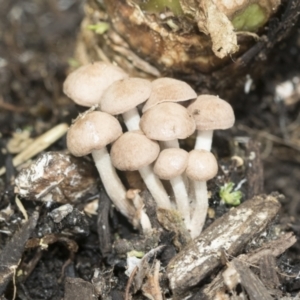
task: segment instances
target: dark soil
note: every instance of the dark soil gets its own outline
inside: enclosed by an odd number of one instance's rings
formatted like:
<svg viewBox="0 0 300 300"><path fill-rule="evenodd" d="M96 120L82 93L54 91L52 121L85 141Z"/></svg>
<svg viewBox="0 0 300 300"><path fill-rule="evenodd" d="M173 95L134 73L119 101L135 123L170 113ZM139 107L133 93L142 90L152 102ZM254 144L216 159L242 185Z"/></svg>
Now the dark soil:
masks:
<svg viewBox="0 0 300 300"><path fill-rule="evenodd" d="M6 220L0 217L0 250L4 249L6 244L21 225L22 215L15 205L13 189L13 179L17 172L11 166L12 155L4 150L13 133L29 129L31 137L36 137L61 122L71 123L78 113L78 109L62 92L62 85L72 58L76 37L83 15L83 2L79 0L0 0L0 139L2 151L0 155L0 167L7 165L7 173L0 178L0 210L5 209L10 203L15 214ZM231 131L215 134L214 151L228 164L228 155L240 155L241 141L250 138L261 144L261 153L264 169L264 193L277 191L286 197L281 199L282 207L278 222L283 230L294 232L298 238L300 234L300 206L299 202L300 184L300 114L300 27L298 23L288 39L277 45L270 55L264 74L260 77L255 79L248 94L243 93L232 102L237 119L235 127ZM47 251L42 251L34 246L23 255L22 265L26 266L27 274L23 274L17 285L17 299L62 299L64 295L64 276L79 277L87 281L91 280L95 268L99 268L100 272L110 270L112 265L116 266L105 283L113 287L112 299L119 299L118 290L124 290L127 279L121 275L124 271L125 260L118 260L113 256L108 256L103 261L99 248L97 228L97 216L84 218L70 228L70 239L57 239L49 244ZM278 263L286 274L297 274L300 270L300 245L298 242L283 255ZM275 89L278 84L293 79L298 81L298 91L295 95L292 102L287 99L276 101ZM38 205L41 215L37 225L41 234L35 233L36 238L44 236L47 232L47 209L44 205L27 201L22 201L30 216ZM136 232L119 214L114 214L111 224L113 232L128 237L136 237ZM282 280L282 290L294 294L300 290L300 282L292 277ZM64 150L66 147L64 138L46 150ZM219 200L217 196L210 204L220 216L225 208L219 207ZM233 172L233 180L237 184L245 175ZM13 289L11 283L6 292L7 299L12 299ZM79 232L74 231L75 226L82 226L83 230ZM172 256L175 248L169 247L169 252ZM60 229L56 228L50 232L58 233ZM168 240L169 236L165 234L164 239ZM78 245L79 251L74 250Z"/></svg>

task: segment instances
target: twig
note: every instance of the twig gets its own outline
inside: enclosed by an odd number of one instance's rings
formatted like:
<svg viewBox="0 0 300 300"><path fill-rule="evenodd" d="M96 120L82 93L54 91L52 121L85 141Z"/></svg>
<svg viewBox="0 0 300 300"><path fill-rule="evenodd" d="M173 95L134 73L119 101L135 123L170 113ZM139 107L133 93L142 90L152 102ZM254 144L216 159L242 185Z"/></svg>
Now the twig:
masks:
<svg viewBox="0 0 300 300"><path fill-rule="evenodd" d="M37 138L25 149L16 156L13 159L13 164L15 167L18 166L47 148L65 134L68 128L68 126L66 123L62 123L52 128L48 131ZM0 176L4 174L5 174L6 170L4 167L0 169Z"/></svg>
<svg viewBox="0 0 300 300"><path fill-rule="evenodd" d="M285 140L277 136L271 134L265 131L255 130L252 129L247 126L241 124L236 127L240 130L244 130L258 137L264 138L271 141L275 142L275 143L289 147L297 151L300 151L300 146L296 145L296 144Z"/></svg>
<svg viewBox="0 0 300 300"><path fill-rule="evenodd" d="M4 100L1 95L0 98L0 108L2 108L2 109L15 112L20 113L25 111L25 108L16 106L6 102Z"/></svg>
<svg viewBox="0 0 300 300"><path fill-rule="evenodd" d="M129 295L130 288L134 279L135 276L138 270L138 267L136 266L131 273L126 286L125 292L125 296L124 300L130 300Z"/></svg>

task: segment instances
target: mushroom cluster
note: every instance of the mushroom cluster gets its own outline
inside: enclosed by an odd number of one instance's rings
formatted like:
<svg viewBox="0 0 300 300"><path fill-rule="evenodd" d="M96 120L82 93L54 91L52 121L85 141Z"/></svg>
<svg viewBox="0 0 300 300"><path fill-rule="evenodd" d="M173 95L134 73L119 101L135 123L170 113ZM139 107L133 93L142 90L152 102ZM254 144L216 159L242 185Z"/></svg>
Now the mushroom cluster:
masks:
<svg viewBox="0 0 300 300"><path fill-rule="evenodd" d="M138 171L151 194L156 202L158 207L166 209L177 209L180 214L193 239L201 233L205 220L208 207L208 200L206 182L214 177L217 173L218 167L216 159L210 151L211 147L213 130L220 129L226 129L232 126L234 122L234 115L231 106L225 101L215 96L209 95L201 95L197 97L196 92L185 82L170 78L161 78L151 81L139 78L131 78L120 68L111 64L103 62L95 62L81 67L70 74L64 83L64 93L78 104L91 108L76 119L68 131L67 136L67 145L70 152L76 156L92 155L104 186L114 205L135 226L141 225L144 233L151 231L151 223L143 207L142 200L137 192L133 193L134 197L129 197L128 192L117 174L116 169L123 171ZM197 131L195 149L190 152L180 148L179 140L183 140L194 134ZM170 197L161 179L169 181L173 191L174 197ZM118 116L119 114L127 129L123 132ZM110 153L105 147L111 143Z"/></svg>

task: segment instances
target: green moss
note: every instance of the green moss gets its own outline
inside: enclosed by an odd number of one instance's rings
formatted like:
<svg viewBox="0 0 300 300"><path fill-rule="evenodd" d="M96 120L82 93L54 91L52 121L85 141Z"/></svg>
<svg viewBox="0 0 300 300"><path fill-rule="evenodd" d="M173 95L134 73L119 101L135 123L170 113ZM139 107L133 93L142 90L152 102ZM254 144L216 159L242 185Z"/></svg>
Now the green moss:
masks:
<svg viewBox="0 0 300 300"><path fill-rule="evenodd" d="M268 16L267 17L266 13L262 7L255 3L250 5L249 5L245 10L238 14L233 17L232 23L236 31L251 31L253 32L260 28L266 21Z"/></svg>
<svg viewBox="0 0 300 300"><path fill-rule="evenodd" d="M228 205L237 206L240 204L242 196L242 193L239 191L235 191L233 190L234 186L234 183L232 182L228 182L230 183L227 183L223 186L220 188L219 195L223 202L227 204Z"/></svg>
<svg viewBox="0 0 300 300"><path fill-rule="evenodd" d="M148 0L147 2L143 3L140 4L140 8L145 11L152 13L160 13L164 11L166 7L170 9L176 17L177 16L184 14L183 13L182 9L178 0Z"/></svg>

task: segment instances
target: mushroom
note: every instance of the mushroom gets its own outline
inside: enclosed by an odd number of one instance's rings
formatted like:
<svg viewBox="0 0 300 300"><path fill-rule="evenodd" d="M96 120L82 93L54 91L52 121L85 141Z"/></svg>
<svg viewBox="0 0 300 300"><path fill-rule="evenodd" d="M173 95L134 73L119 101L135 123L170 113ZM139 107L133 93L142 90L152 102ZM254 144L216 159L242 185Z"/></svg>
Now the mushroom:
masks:
<svg viewBox="0 0 300 300"><path fill-rule="evenodd" d="M160 150L158 143L149 139L140 131L131 131L125 133L114 142L111 149L111 157L113 165L118 169L124 171L133 171L138 170L146 185L152 195L158 206L167 209L171 209L171 202L162 184L158 178L153 172L151 165L154 162L158 155Z"/></svg>
<svg viewBox="0 0 300 300"><path fill-rule="evenodd" d="M141 118L140 125L141 129L149 139L157 140L162 142L164 148L179 148L178 139L184 139L193 134L195 130L195 121L188 112L187 109L176 103L168 102L164 103L158 104L145 112Z"/></svg>
<svg viewBox="0 0 300 300"><path fill-rule="evenodd" d="M183 174L187 166L188 154L185 150L177 148L171 148L167 149L164 149L159 155L154 165L154 173L161 179L166 180L170 180L171 185L174 193L177 206L177 209L181 214L184 220L186 227L189 228L190 222L190 209L188 193L187 193L183 178L182 178L181 174Z"/></svg>
<svg viewBox="0 0 300 300"><path fill-rule="evenodd" d="M63 89L64 93L76 103L83 106L90 107L98 104L103 93L113 82L129 77L121 68L106 62L95 62L80 67L68 75L63 85Z"/></svg>
<svg viewBox="0 0 300 300"><path fill-rule="evenodd" d="M143 114L149 109L153 107L159 103L168 102L179 102L194 99L198 96L196 93L186 82L171 78L166 77L157 79L152 82L152 91L150 97L143 107Z"/></svg>
<svg viewBox="0 0 300 300"><path fill-rule="evenodd" d="M195 149L202 149L210 151L212 142L213 130L220 129L227 129L233 126L235 119L233 110L230 104L223 100L215 96L211 95L200 95L194 102L190 104L187 108L189 112L194 118L196 123L197 135Z"/></svg>
<svg viewBox="0 0 300 300"><path fill-rule="evenodd" d="M206 182L216 176L218 169L218 165L216 160L214 156L210 151L202 150L193 150L189 153L188 162L186 170L186 175L193 181L195 192L195 199L193 212L190 225L191 237L196 238L201 232L204 225L207 213L208 207L208 195Z"/></svg>
<svg viewBox="0 0 300 300"><path fill-rule="evenodd" d="M152 88L151 82L145 79L137 78L129 78L114 82L104 93L101 98L99 105L100 106L100 110L114 115L122 114L123 119L125 124L129 131L132 130L139 130L140 116L136 107L140 104L144 102L149 98Z"/></svg>
<svg viewBox="0 0 300 300"><path fill-rule="evenodd" d="M87 155L91 153L105 189L110 198L120 212L129 219L132 224L136 226L138 221L135 218L136 211L129 201L126 197L126 190L118 176L111 162L110 156L106 148L106 146L118 138L123 133L120 125L116 118L106 113L97 111L88 112L78 117L70 128L67 133L67 146L69 151L75 156L79 157Z"/></svg>

